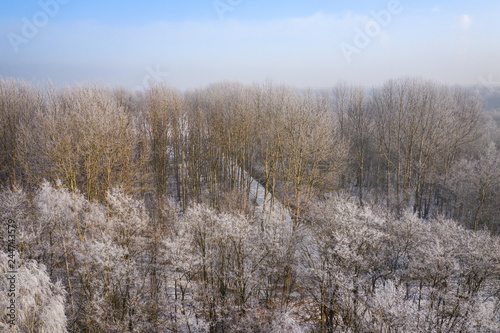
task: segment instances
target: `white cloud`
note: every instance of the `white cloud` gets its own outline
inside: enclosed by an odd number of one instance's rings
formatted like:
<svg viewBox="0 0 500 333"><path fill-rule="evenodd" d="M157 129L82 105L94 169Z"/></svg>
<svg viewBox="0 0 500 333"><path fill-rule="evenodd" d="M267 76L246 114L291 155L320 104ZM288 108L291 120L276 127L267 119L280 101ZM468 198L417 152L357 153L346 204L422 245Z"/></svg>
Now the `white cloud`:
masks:
<svg viewBox="0 0 500 333"><path fill-rule="evenodd" d="M460 27L465 31L469 29L472 23L472 21L469 15L462 15L460 19Z"/></svg>

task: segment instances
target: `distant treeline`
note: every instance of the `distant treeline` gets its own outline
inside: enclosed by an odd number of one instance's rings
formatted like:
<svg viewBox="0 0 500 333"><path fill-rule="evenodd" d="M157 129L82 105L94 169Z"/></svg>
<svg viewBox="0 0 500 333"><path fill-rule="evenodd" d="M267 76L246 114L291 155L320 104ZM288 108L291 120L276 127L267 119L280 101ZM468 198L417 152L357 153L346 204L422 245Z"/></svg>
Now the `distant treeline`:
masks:
<svg viewBox="0 0 500 333"><path fill-rule="evenodd" d="M310 202L328 193L346 191L357 196L361 205L367 200L398 212L408 207L423 217L440 214L457 219L475 230L485 227L498 233L500 218L500 175L499 158L500 132L497 125L489 119L478 97L468 89L448 86L416 78L402 78L389 81L371 91L344 83L324 92L300 91L286 86L269 83L250 86L237 83L217 83L203 89L184 92L162 86L151 87L142 93L83 84L56 90L52 85L36 86L17 80L5 79L0 81L0 181L3 187L34 189L45 179L53 182L59 178L71 191L83 192L88 200L104 201L107 191L120 185L126 193L155 197L172 196L179 201L185 212L190 202L205 202L218 209L231 204L248 213L251 176L264 186L265 190L292 210L294 221L299 223Z"/></svg>

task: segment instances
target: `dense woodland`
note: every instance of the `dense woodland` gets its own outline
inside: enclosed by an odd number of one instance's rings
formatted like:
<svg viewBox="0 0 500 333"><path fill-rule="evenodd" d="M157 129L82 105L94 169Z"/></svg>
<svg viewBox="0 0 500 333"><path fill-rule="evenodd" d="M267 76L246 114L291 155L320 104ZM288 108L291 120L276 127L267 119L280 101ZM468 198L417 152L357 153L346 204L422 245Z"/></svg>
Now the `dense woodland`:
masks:
<svg viewBox="0 0 500 333"><path fill-rule="evenodd" d="M18 80L0 79L0 217L5 228L0 242L0 271L8 272L6 220L15 220L18 272L16 326L9 326L7 316L0 311L0 327L13 332L500 332L500 109L491 108L498 96L488 91L441 84L419 78L398 78L371 89L340 83L331 90L301 90L269 82L255 85L228 82L183 92L161 85L138 92L89 84L60 88L50 84L34 85ZM8 282L0 279L0 307L6 310Z"/></svg>

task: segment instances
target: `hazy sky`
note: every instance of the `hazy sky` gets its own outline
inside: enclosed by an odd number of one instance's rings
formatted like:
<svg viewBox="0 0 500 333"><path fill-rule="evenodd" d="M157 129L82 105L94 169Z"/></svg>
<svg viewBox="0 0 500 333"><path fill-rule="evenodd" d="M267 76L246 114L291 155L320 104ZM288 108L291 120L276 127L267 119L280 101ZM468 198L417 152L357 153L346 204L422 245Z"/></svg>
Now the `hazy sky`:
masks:
<svg viewBox="0 0 500 333"><path fill-rule="evenodd" d="M77 0L0 0L0 76L42 81L49 79L59 84L88 81L134 88L161 81L182 89L199 87L222 80L236 80L247 83L271 80L299 87L330 87L340 80L368 85L379 84L387 79L407 75L417 75L447 83L478 84L482 81L500 82L500 1L412 0L389 1L281 0L179 0L175 1Z"/></svg>

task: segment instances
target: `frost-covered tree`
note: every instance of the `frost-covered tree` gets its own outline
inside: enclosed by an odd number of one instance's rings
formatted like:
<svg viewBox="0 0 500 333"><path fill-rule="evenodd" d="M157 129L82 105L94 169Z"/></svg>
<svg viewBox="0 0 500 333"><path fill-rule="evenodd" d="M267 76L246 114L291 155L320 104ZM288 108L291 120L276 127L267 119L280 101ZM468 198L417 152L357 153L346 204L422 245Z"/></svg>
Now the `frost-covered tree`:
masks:
<svg viewBox="0 0 500 333"><path fill-rule="evenodd" d="M99 330L107 331L141 330L146 321L147 299L146 281L148 274L148 260L146 256L147 243L146 239L149 219L145 211L143 203L125 194L119 189L113 189L107 195L108 207L108 214L102 230L97 230L97 234L93 238L86 241L79 247L75 249L75 275L79 281L78 296L80 306L77 321L81 322L84 326Z"/></svg>
<svg viewBox="0 0 500 333"><path fill-rule="evenodd" d="M498 194L500 194L500 152L492 141L478 159L464 159L453 166L448 185L451 192L455 198L456 204L456 212L455 216L462 217L476 232L481 224L497 232L500 226L498 216L499 212L499 205Z"/></svg>
<svg viewBox="0 0 500 333"><path fill-rule="evenodd" d="M422 220L407 212L399 219L366 207L360 208L350 201L341 197L331 199L315 206L310 215L311 226L302 246L301 273L301 282L315 305L313 309L322 331L380 331L388 330L420 332L458 332L472 330L496 331L489 328L499 326L500 305L498 295L500 276L499 239L484 232L475 233L464 229L455 222L439 218L429 221Z"/></svg>
<svg viewBox="0 0 500 333"><path fill-rule="evenodd" d="M363 210L357 207L355 203L350 200L333 199L324 203L318 204L313 210L310 217L312 223L308 229L309 235L305 240L302 246L302 260L304 287L308 290L311 297L318 308L322 331L330 331L341 328L357 331L366 329L361 316L366 310L366 297L371 294L379 279L384 273L384 240L387 236L384 228L385 220L373 214L370 209Z"/></svg>
<svg viewBox="0 0 500 333"><path fill-rule="evenodd" d="M0 326L4 332L20 332L63 333L67 332L67 321L65 313L66 297L66 291L60 281L53 283L47 273L45 266L32 260L24 260L16 256L16 262L17 274L11 274L7 272L11 271L10 262L8 254L2 251L0 254L0 270L2 277L0 280L0 305L2 309L0 320ZM10 317L11 311L7 309L11 306L11 299L15 300L14 318ZM12 298L8 297L11 293L16 293ZM14 275L14 279L10 278Z"/></svg>
<svg viewBox="0 0 500 333"><path fill-rule="evenodd" d="M28 139L26 141L26 129L31 129L35 122L35 115L39 107L43 102L42 94L32 85L21 80L7 79L0 78L0 185L7 187L18 187L33 183L32 173L36 170L36 158L33 158L36 153Z"/></svg>
<svg viewBox="0 0 500 333"><path fill-rule="evenodd" d="M136 94L89 85L58 89L50 85L36 88L18 81L0 80L0 219L17 223L16 244L22 261L20 291L30 305L31 299L61 299L22 308L37 324L46 321L40 306L53 314L64 310L68 331L121 332L308 332L494 332L499 331L500 277L498 226L500 188L498 148L494 143L497 128L491 125L480 140L482 107L474 93L415 78L394 79L371 91L340 84L334 91L304 91L270 83L254 86L226 82L184 93L161 86ZM8 248L7 237L0 237L0 251ZM460 220L462 227L442 215Z"/></svg>

